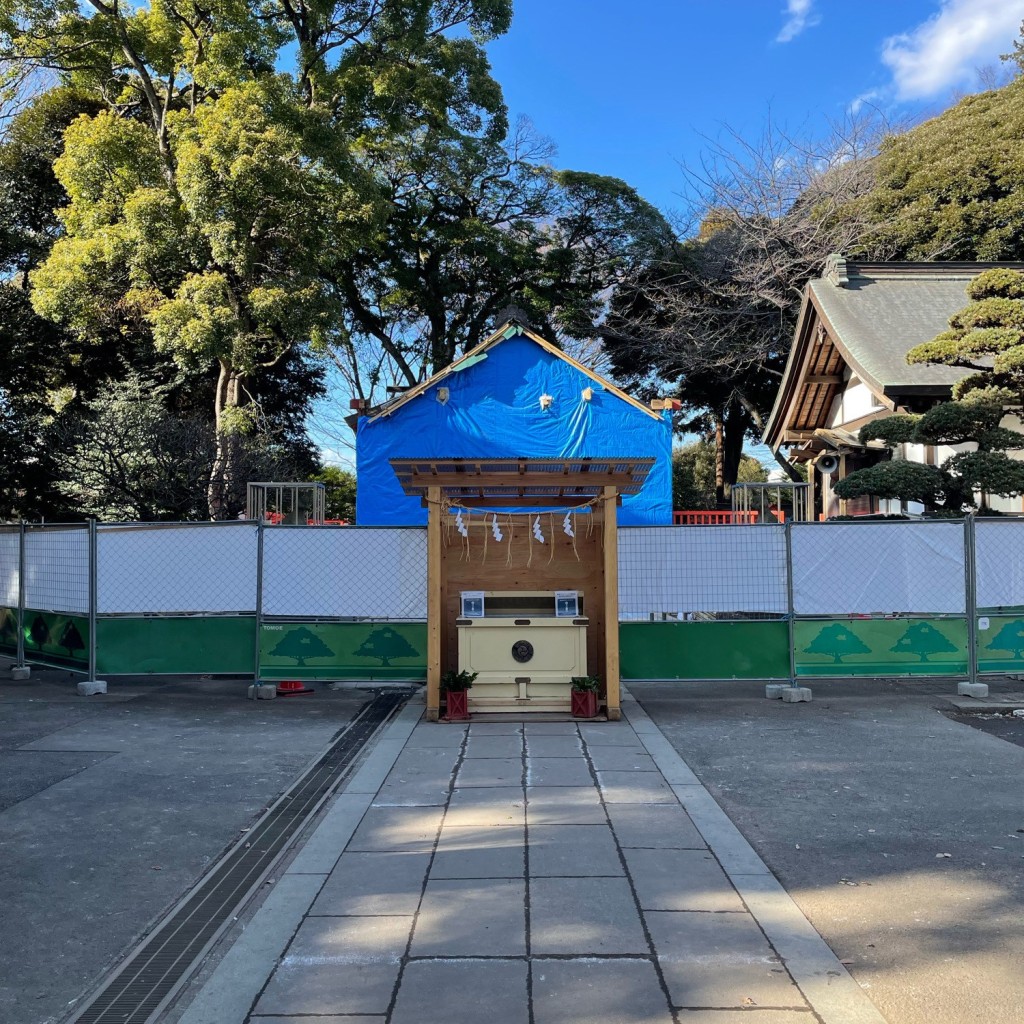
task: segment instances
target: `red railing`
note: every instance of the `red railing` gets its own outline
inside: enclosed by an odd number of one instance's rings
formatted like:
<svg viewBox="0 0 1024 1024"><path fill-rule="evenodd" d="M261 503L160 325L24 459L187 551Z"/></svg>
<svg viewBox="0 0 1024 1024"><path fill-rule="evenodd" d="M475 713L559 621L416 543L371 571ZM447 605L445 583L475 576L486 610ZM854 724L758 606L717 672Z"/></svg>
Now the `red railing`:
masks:
<svg viewBox="0 0 1024 1024"><path fill-rule="evenodd" d="M712 525L753 524L758 521L759 515L758 511L703 510L673 511L673 525Z"/></svg>

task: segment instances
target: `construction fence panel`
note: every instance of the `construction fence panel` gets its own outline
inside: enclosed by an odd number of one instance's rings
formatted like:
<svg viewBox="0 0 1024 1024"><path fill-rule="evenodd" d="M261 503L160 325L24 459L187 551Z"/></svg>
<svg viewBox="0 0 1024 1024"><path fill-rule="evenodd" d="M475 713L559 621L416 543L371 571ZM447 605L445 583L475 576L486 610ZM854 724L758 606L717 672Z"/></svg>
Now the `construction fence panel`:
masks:
<svg viewBox="0 0 1024 1024"><path fill-rule="evenodd" d="M962 675L968 672L968 646L965 526L961 521L902 522L792 524L792 562L795 618L793 632L794 668L798 677Z"/></svg>
<svg viewBox="0 0 1024 1024"><path fill-rule="evenodd" d="M20 574L20 526L0 526L0 652L7 656L18 657L18 617Z"/></svg>
<svg viewBox="0 0 1024 1024"><path fill-rule="evenodd" d="M62 525L26 525L24 538L23 627L24 658L27 662L84 671L88 665L90 598L90 551L88 524Z"/></svg>
<svg viewBox="0 0 1024 1024"><path fill-rule="evenodd" d="M258 676L263 680L368 679L424 679L426 675L427 551L425 528L346 528L314 530L273 526L264 531L262 619L260 623Z"/></svg>
<svg viewBox="0 0 1024 1024"><path fill-rule="evenodd" d="M118 524L98 527L98 613L103 614L133 615L144 614L190 615L209 614L255 614L257 590L257 527L250 523L200 523L192 524Z"/></svg>
<svg viewBox="0 0 1024 1024"><path fill-rule="evenodd" d="M788 639L788 577L785 527L777 525L628 527L619 531L619 586L620 660L624 679L656 678L673 679L787 678L789 674Z"/></svg>
<svg viewBox="0 0 1024 1024"><path fill-rule="evenodd" d="M974 524L977 671L981 674L1016 674L1024 672L1024 519L977 519Z"/></svg>

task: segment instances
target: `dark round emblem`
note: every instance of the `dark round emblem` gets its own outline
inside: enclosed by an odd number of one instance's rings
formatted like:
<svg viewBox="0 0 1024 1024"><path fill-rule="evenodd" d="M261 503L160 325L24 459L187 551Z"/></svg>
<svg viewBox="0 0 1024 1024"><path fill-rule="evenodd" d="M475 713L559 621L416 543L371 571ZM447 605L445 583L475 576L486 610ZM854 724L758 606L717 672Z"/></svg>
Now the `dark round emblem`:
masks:
<svg viewBox="0 0 1024 1024"><path fill-rule="evenodd" d="M529 641L521 640L513 644L511 652L513 657L517 662L522 663L530 661L534 654L534 647Z"/></svg>

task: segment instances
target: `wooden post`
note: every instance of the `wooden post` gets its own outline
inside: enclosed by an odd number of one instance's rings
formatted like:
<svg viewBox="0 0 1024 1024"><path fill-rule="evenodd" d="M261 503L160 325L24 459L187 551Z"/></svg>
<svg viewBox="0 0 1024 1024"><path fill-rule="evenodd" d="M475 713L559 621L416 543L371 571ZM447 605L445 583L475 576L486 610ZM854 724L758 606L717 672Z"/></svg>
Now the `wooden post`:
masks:
<svg viewBox="0 0 1024 1024"><path fill-rule="evenodd" d="M441 667L441 640L443 625L442 579L442 546L441 491L439 485L427 488L428 510L427 539L428 544L427 559L427 700L426 716L429 721L439 720Z"/></svg>
<svg viewBox="0 0 1024 1024"><path fill-rule="evenodd" d="M605 486L603 505L604 520L603 531L604 600L606 712L610 721L620 720L620 704L619 611L618 592L617 489L613 486Z"/></svg>

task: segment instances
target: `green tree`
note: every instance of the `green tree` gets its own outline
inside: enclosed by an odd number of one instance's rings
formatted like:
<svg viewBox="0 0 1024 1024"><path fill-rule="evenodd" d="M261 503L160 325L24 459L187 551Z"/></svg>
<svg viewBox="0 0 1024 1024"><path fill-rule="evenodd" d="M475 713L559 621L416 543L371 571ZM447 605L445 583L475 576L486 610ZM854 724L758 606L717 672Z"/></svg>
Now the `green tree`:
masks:
<svg viewBox="0 0 1024 1024"><path fill-rule="evenodd" d="M209 484L209 506L215 517L227 514L227 489L239 477L240 438L250 427L248 389L253 374L279 363L293 347L309 340L324 345L336 337L345 298L336 286L337 272L387 220L386 192L373 175L374 154L396 140L501 137L506 119L499 89L490 77L480 42L508 28L508 0L479 0L455 5L443 2L290 4L284 2L195 4L192 0L162 0L145 9L102 3L79 7L56 0L4 0L0 5L0 55L16 74L43 67L102 103L105 109L70 124L54 170L69 199L60 215L63 234L31 277L36 310L84 339L125 324L144 326L159 347L187 367L215 367L218 374L213 407L217 448ZM281 52L293 46L294 68L287 74L274 67Z"/></svg>
<svg viewBox="0 0 1024 1024"><path fill-rule="evenodd" d="M1005 624L987 645L985 649L1010 651L1014 659L1019 660L1024 656L1024 621L1019 619Z"/></svg>
<svg viewBox="0 0 1024 1024"><path fill-rule="evenodd" d="M355 521L356 479L355 474L334 466L325 466L309 479L325 483L325 504L326 518L346 520L351 523Z"/></svg>
<svg viewBox="0 0 1024 1024"><path fill-rule="evenodd" d="M678 510L698 510L713 509L717 508L716 489L716 454L714 442L702 439L692 444L675 448L672 455L673 507ZM736 482L767 482L767 474L757 460L748 455L743 455L736 473Z"/></svg>
<svg viewBox="0 0 1024 1024"><path fill-rule="evenodd" d="M928 660L929 655L936 653L951 653L957 650L956 646L940 631L927 622L919 622L909 626L905 633L890 650L897 653L909 653L917 655L920 661L924 662Z"/></svg>
<svg viewBox="0 0 1024 1024"><path fill-rule="evenodd" d="M1011 458L1006 452L1024 448L1024 434L1001 425L1008 407L1024 405L1024 274L1004 268L982 272L966 288L970 303L951 317L949 330L914 348L906 355L909 363L933 363L961 367L972 371L953 387L953 401L937 405L921 416L897 415L875 421L860 429L861 440L880 439L893 449L906 442L934 445L971 445L973 450L956 452L939 467L910 468L908 463L893 461L853 473L836 487L836 493L844 499L870 493L910 501L921 501L929 508L942 507L956 512L974 503L973 492L980 492L983 509L988 493L1009 496L1024 494L1024 463Z"/></svg>
<svg viewBox="0 0 1024 1024"><path fill-rule="evenodd" d="M287 632L279 643L270 652L270 656L293 659L298 667L304 667L306 659L332 657L334 653L316 634L306 627L298 627Z"/></svg>
<svg viewBox="0 0 1024 1024"><path fill-rule="evenodd" d="M391 658L405 658L417 656L419 652L407 641L405 637L389 625L372 631L353 654L358 657L378 659L383 667L389 667Z"/></svg>
<svg viewBox="0 0 1024 1024"><path fill-rule="evenodd" d="M823 655L832 657L835 664L840 664L846 655L869 653L870 649L847 627L839 623L834 623L822 628L818 634L804 650L805 653Z"/></svg>
<svg viewBox="0 0 1024 1024"><path fill-rule="evenodd" d="M28 637L35 645L39 650L50 640L50 629L45 619L40 615L36 615L29 629Z"/></svg>

